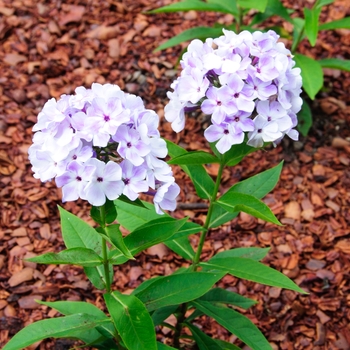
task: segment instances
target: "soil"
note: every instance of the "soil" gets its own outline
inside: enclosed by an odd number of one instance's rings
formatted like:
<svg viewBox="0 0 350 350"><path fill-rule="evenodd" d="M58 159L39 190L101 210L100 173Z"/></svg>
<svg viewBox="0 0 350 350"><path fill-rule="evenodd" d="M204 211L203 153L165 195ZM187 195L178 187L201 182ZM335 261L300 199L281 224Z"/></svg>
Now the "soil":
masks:
<svg viewBox="0 0 350 350"><path fill-rule="evenodd" d="M41 319L58 316L57 312L34 301L77 300L89 301L104 309L102 294L87 281L81 268L61 265L41 265L25 262L23 258L63 249L57 204L91 223L88 205L82 201L61 204L61 191L51 182L43 184L33 177L27 154L33 135L31 130L42 107L49 98L72 93L78 85L90 87L93 82L118 84L124 91L137 94L143 98L147 107L156 110L161 118L161 132L163 136L191 150L209 149L202 132L206 120L190 117L185 130L179 134L173 133L163 117L163 107L167 103L166 92L178 73L177 60L186 44L159 52L152 52L159 44L186 29L198 25L211 25L218 20L229 25L233 17L197 12L150 15L144 12L171 2L167 0L108 0L104 1L58 0L0 0L0 223L0 347L24 326ZM265 263L281 271L291 278L309 294L301 295L294 292L265 286L226 276L219 285L257 300L258 304L244 313L262 330L274 349L350 349L350 189L350 73L326 69L324 87L314 101L310 101L314 122L309 134L296 142L285 140L277 147L254 152L233 169L226 169L220 190L221 194L235 183L284 161L281 178L275 189L264 199L282 223L281 227L264 223L245 214L211 232L203 250L203 260L224 249L254 246L271 247ZM137 260L116 268L113 287L123 292L129 292L144 280L156 275L169 274L187 263L161 244L139 255ZM301 42L300 51L314 58L336 57L350 60L350 30L337 30L330 32L321 32L315 47L310 47L306 41ZM206 212L196 196L188 178L176 166L173 171L182 190L175 217L187 215L197 222L204 223ZM322 23L350 15L349 0L336 0L332 5L326 6L321 15ZM207 334L245 347L231 334L211 320L204 317L198 322ZM74 343L70 340L47 339L27 349L70 349ZM168 329L158 328L158 340L170 344L171 334ZM289 7L301 12L304 1L286 2ZM207 169L214 177L218 168L213 166ZM196 245L198 236L190 236L191 242Z"/></svg>

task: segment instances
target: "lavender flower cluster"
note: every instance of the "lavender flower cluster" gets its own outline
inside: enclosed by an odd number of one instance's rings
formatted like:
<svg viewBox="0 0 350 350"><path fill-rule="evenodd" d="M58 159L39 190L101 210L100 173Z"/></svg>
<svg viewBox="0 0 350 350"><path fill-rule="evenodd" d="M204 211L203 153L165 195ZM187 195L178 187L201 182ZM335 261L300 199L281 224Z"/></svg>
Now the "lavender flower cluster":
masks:
<svg viewBox="0 0 350 350"><path fill-rule="evenodd" d="M172 83L171 88L175 91L167 93L170 101L165 108L165 117L171 124L174 131L179 132L185 127L185 112L194 110L200 107L202 112L211 116L211 124L204 132L205 138L210 142L218 141L216 147L220 153L224 153L230 149L232 145L243 143L247 132L248 139L247 143L254 147L261 147L266 142L276 143L286 134L294 140L298 140L298 133L294 128L297 124L297 118L296 113L301 109L302 101L300 97L302 82L300 68L293 68L295 64L290 51L286 49L283 43L277 41L279 37L273 30L263 33L259 31L252 33L244 31L239 34L223 29L224 35L215 39L208 38L204 43L197 39L192 41L182 59L181 64L183 69L180 76Z"/></svg>
<svg viewBox="0 0 350 350"><path fill-rule="evenodd" d="M155 112L145 108L141 98L134 95L125 93L116 85L107 84L103 85L95 83L89 90L78 86L75 95L64 95L57 101L53 98L46 102L38 117L38 121L33 128L35 132L33 143L29 149L29 157L35 177L44 182L54 178L58 187L62 187L63 201L73 201L81 198L96 206L104 205L106 199L115 200L122 194L135 201L141 192L153 192L156 211L162 213L161 209L174 210L176 206L176 198L180 190L174 179L170 166L161 159L167 156L166 142L161 138L158 130L159 118Z"/></svg>

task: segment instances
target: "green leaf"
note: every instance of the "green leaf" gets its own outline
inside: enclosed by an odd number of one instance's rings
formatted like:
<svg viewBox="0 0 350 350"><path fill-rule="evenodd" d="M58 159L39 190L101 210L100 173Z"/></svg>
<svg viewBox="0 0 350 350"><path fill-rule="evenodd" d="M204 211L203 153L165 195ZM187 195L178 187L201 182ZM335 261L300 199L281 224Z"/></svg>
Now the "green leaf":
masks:
<svg viewBox="0 0 350 350"><path fill-rule="evenodd" d="M227 0L208 0L205 2L213 4L218 4L221 6L226 8L229 12L230 13L235 16L239 16L239 12L237 4L237 0L230 0L228 3Z"/></svg>
<svg viewBox="0 0 350 350"><path fill-rule="evenodd" d="M350 60L339 59L335 58L330 58L328 59L324 59L318 60L318 61L322 67L322 68L326 68L337 69L345 71L350 71Z"/></svg>
<svg viewBox="0 0 350 350"><path fill-rule="evenodd" d="M242 349L237 346L231 343L229 343L225 341L218 339L214 339L215 342L220 346L222 350L240 350Z"/></svg>
<svg viewBox="0 0 350 350"><path fill-rule="evenodd" d="M147 224L151 221L166 217L173 221L177 221L176 219L172 218L167 214L161 216L155 212L154 205L143 201L144 208L138 208L124 202L123 203L116 201L115 205L116 205L118 212L118 220L120 224L130 231L134 231L135 229L140 227L145 224ZM186 222L176 233L176 237L179 237L197 233L202 231L203 229L201 226L192 222Z"/></svg>
<svg viewBox="0 0 350 350"><path fill-rule="evenodd" d="M179 237L179 238L166 241L164 243L166 246L177 254L185 259L192 260L193 260L195 254L187 236L185 237Z"/></svg>
<svg viewBox="0 0 350 350"><path fill-rule="evenodd" d="M236 311L227 307L217 306L205 301L195 301L193 303L195 307L207 315L215 319L218 323L237 336L241 340L251 348L255 350L272 350L272 348L266 339L257 327L246 317L242 315Z"/></svg>
<svg viewBox="0 0 350 350"><path fill-rule="evenodd" d="M213 28L209 27L200 26L200 27L191 28L186 30L179 34L173 37L169 40L157 47L154 51L155 52L163 50L180 44L180 43L196 39L204 40L208 38L215 38L223 34L222 30L223 26Z"/></svg>
<svg viewBox="0 0 350 350"><path fill-rule="evenodd" d="M154 324L156 326L162 323L165 319L169 317L170 315L175 313L178 307L178 305L171 305L165 307L159 308L154 311L151 316Z"/></svg>
<svg viewBox="0 0 350 350"><path fill-rule="evenodd" d="M207 199L211 198L215 185L213 179L209 175L202 165L181 165L181 167L184 171L191 179L195 187L197 193L200 198ZM187 153L187 151L181 147L175 144L170 141L166 140L167 144L168 150L169 155L173 158L181 155Z"/></svg>
<svg viewBox="0 0 350 350"><path fill-rule="evenodd" d="M344 29L350 29L350 17L346 17L341 19L325 23L319 25L319 30L325 30Z"/></svg>
<svg viewBox="0 0 350 350"><path fill-rule="evenodd" d="M98 255L91 249L86 248L82 248L73 248L62 251L58 253L48 253L38 256L31 258L25 259L28 261L34 262L42 264L69 264L90 267L94 267L102 264L103 262L102 258Z"/></svg>
<svg viewBox="0 0 350 350"><path fill-rule="evenodd" d="M279 179L283 164L283 161L279 165L249 178L238 183L231 187L227 192L235 192L248 194L260 199L273 190ZM219 206L214 204L212 215L209 227L212 228L217 227L231 220L237 216L239 212L233 213L229 213L224 209Z"/></svg>
<svg viewBox="0 0 350 350"><path fill-rule="evenodd" d="M121 195L117 200L113 201L115 205L115 202L123 202L129 204L133 206L142 208L146 208L144 204L144 202L137 198L137 199L133 201L128 198L127 196L123 195ZM157 215L159 215L158 213Z"/></svg>
<svg viewBox="0 0 350 350"><path fill-rule="evenodd" d="M264 12L266 8L268 1L266 0L238 0L238 5L243 8L246 9L255 9L261 12Z"/></svg>
<svg viewBox="0 0 350 350"><path fill-rule="evenodd" d="M306 137L312 125L312 113L309 105L304 99L302 107L300 111L297 116L298 118L298 125L297 127L301 134Z"/></svg>
<svg viewBox="0 0 350 350"><path fill-rule="evenodd" d="M241 248L236 248L229 250L223 251L218 253L211 258L210 261L214 261L216 259L221 259L235 257L240 257L253 260L255 261L259 261L266 257L270 249L270 248L247 247L239 247Z"/></svg>
<svg viewBox="0 0 350 350"><path fill-rule="evenodd" d="M187 165L197 165L215 163L220 163L219 159L213 155L207 152L201 151L192 151L194 152L189 152L171 159L171 160L168 161L168 164Z"/></svg>
<svg viewBox="0 0 350 350"><path fill-rule="evenodd" d="M231 291L220 288L214 288L208 291L208 292L198 299L199 300L207 301L213 303L220 303L233 305L245 309L247 309L258 303L256 301L245 297L241 295Z"/></svg>
<svg viewBox="0 0 350 350"><path fill-rule="evenodd" d="M241 193L227 192L215 202L228 211L234 213L240 211L244 212L262 220L273 223L277 225L281 225L281 224L272 212L270 208L264 203L260 200L253 196Z"/></svg>
<svg viewBox="0 0 350 350"><path fill-rule="evenodd" d="M314 99L316 95L323 85L323 72L320 63L311 58L301 54L295 54L294 58L297 67L301 68L301 74L303 82L303 87L305 91L311 99Z"/></svg>
<svg viewBox="0 0 350 350"><path fill-rule="evenodd" d="M173 218L164 216L150 222L139 227L125 237L124 242L128 250L134 255L156 244L163 242L167 240L171 237L184 225L188 218L184 218L180 220L173 219ZM122 264L125 260L119 251L112 251L109 256L110 261L114 264Z"/></svg>
<svg viewBox="0 0 350 350"><path fill-rule="evenodd" d="M199 349L200 350L222 350L222 349L214 340L199 329L195 326L189 323L186 323L186 325L190 330L195 341Z"/></svg>
<svg viewBox="0 0 350 350"><path fill-rule="evenodd" d="M294 54L298 46L305 36L304 30L305 26L305 21L303 18L297 17L292 19L293 29L293 40L291 50L292 53Z"/></svg>
<svg viewBox="0 0 350 350"><path fill-rule="evenodd" d="M101 327L105 330L104 334L109 338L113 338L115 335L115 330L114 326L111 321L102 310L101 310L93 304L87 302L73 301L58 301L52 302L36 301L40 304L48 306L58 311L62 314L66 316L75 314L80 313L91 315L94 319L101 320L109 320L110 322L97 327L98 331ZM91 332L92 330L87 331Z"/></svg>
<svg viewBox="0 0 350 350"><path fill-rule="evenodd" d="M115 225L106 226L104 230L108 236L109 240L113 245L115 247L128 259L134 259L133 255L132 254L128 248L126 244L122 234L119 228L120 224L113 224Z"/></svg>
<svg viewBox="0 0 350 350"><path fill-rule="evenodd" d="M208 268L224 271L236 277L263 284L276 287L284 288L296 291L300 293L307 294L291 280L282 273L263 264L250 259L238 257L226 257L219 259L220 258L212 259L205 263L201 263L201 266L204 266Z"/></svg>
<svg viewBox="0 0 350 350"><path fill-rule="evenodd" d="M324 6L331 4L335 1L333 0L317 0L314 6L314 8L320 8L320 9Z"/></svg>
<svg viewBox="0 0 350 350"><path fill-rule="evenodd" d="M109 294L105 294L104 297L108 310L115 326L127 349L150 350L157 350L156 336L153 322L143 303L136 297L132 295L125 295L116 291Z"/></svg>
<svg viewBox="0 0 350 350"><path fill-rule="evenodd" d="M158 350L177 350L174 348L159 342L157 342Z"/></svg>
<svg viewBox="0 0 350 350"><path fill-rule="evenodd" d="M101 320L93 319L91 315L78 313L73 315L63 317L47 319L30 324L17 333L5 346L2 350L16 350L24 348L36 342L50 337L57 338L66 338L73 337L77 338L77 334L84 331L93 329L100 325L110 322L108 319Z"/></svg>
<svg viewBox="0 0 350 350"><path fill-rule="evenodd" d="M103 206L99 207L92 206L90 213L90 215L93 219L96 222L101 226L105 226L106 223L109 224L115 221L117 216L117 213L114 204L115 203L107 198L106 197L106 201ZM103 218L101 214L101 212L101 208L103 208Z"/></svg>
<svg viewBox="0 0 350 350"><path fill-rule="evenodd" d="M149 311L152 311L165 306L172 305L178 305L198 298L204 294L219 280L224 276L224 273L214 273L190 272L189 273L175 274L157 279L157 280L146 288L136 294L139 299L143 301Z"/></svg>
<svg viewBox="0 0 350 350"><path fill-rule="evenodd" d="M68 249L81 247L90 249L94 251L99 255L102 255L102 251L101 238L97 231L94 229L84 221L60 207L59 207L61 222L62 234L65 244ZM106 280L103 266L98 266L96 267L84 267L84 270L87 276L96 288L100 289L104 289ZM110 273L113 273L111 265L110 267Z"/></svg>
<svg viewBox="0 0 350 350"><path fill-rule="evenodd" d="M288 22L292 24L292 20L287 10L283 5L280 0L268 0L268 2L265 10L263 13L259 13L255 14L250 24L252 26L256 24L261 23L267 19L271 17L276 15L282 18Z"/></svg>
<svg viewBox="0 0 350 350"><path fill-rule="evenodd" d="M241 143L243 144L233 145L230 149L230 150L226 152L223 156L223 160L225 165L231 166L235 166L236 165L247 155L255 151L257 149L246 144L246 142Z"/></svg>
<svg viewBox="0 0 350 350"><path fill-rule="evenodd" d="M188 11L192 10L201 11L209 11L225 13L231 13L229 6L222 6L219 2L215 2L211 1L205 2L197 0L185 0L187 1L182 1L165 6L154 10L149 11L147 12L152 14L157 13L165 13L183 11Z"/></svg>
<svg viewBox="0 0 350 350"><path fill-rule="evenodd" d="M315 8L311 9L311 10L305 7L304 9L305 25L305 33L310 42L311 46L314 46L316 42L318 34L318 26L321 9Z"/></svg>

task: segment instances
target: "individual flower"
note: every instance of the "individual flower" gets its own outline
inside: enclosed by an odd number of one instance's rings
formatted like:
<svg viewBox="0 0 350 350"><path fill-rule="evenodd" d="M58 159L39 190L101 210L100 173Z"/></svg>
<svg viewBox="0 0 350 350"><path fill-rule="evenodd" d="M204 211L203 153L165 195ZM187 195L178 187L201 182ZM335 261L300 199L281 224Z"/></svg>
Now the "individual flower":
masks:
<svg viewBox="0 0 350 350"><path fill-rule="evenodd" d="M301 109L302 101L300 97L302 83L300 69L296 68L291 53L282 42L278 42L279 36L272 30L265 33L258 31L252 33L245 31L238 34L224 29L221 37L213 39L209 38L203 43L198 40L191 41L188 49L180 63L182 68L180 76L171 84L172 92L168 92L169 103L165 106L164 113L166 119L170 122L174 131L179 132L185 128L186 119L185 115L190 106L190 111L199 110L211 116L211 123L203 134L209 142L216 142L216 147L220 153L225 153L235 144L246 142L254 147L262 147L265 142L279 142L285 134L296 140L299 134L295 129L297 122L295 116Z"/></svg>

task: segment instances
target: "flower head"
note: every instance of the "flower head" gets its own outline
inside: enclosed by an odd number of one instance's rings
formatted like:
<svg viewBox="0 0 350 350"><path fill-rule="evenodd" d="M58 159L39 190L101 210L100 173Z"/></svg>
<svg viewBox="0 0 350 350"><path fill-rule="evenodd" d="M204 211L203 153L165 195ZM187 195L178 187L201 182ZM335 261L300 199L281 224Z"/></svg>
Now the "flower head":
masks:
<svg viewBox="0 0 350 350"><path fill-rule="evenodd" d="M75 88L76 95L63 95L58 101L50 99L39 114L37 123L33 129L36 133L33 138L33 144L29 149L29 158L33 166L34 176L42 181L48 181L55 178L57 186L62 188L62 201L73 201L79 198L87 200L94 206L102 206L107 199L114 200L123 194L133 201L143 192L148 192L150 186L153 190L159 187L160 181L162 186L173 185L175 181L170 167L163 159L167 154L167 149L165 141L161 139L158 129L159 117L154 111L145 108L141 98L131 94L124 93L117 85L107 84L103 85L94 83L90 90L83 87ZM158 212L162 209L175 208L176 204L176 198L168 193L169 201L173 201L172 205L168 204L162 206L155 200L155 206Z"/></svg>
<svg viewBox="0 0 350 350"><path fill-rule="evenodd" d="M299 68L294 68L295 63L289 50L285 48L284 44L278 41L279 36L271 30L266 33L258 31L252 33L245 31L238 34L227 30L223 30L223 35L215 39L208 38L204 43L198 40L193 40L190 44L187 51L183 56L181 63L182 70L181 74L171 85L173 91L167 93L170 101L164 110L166 119L170 122L174 131L178 132L184 129L186 107L194 107L211 116L211 123L203 134L209 142L217 142L216 147L220 153L225 153L235 144L239 144L248 139L248 144L254 147L261 147L266 142L277 142L286 134L294 140L298 139L298 132L294 129L297 124L295 115L301 108L302 101L300 97L302 81Z"/></svg>

